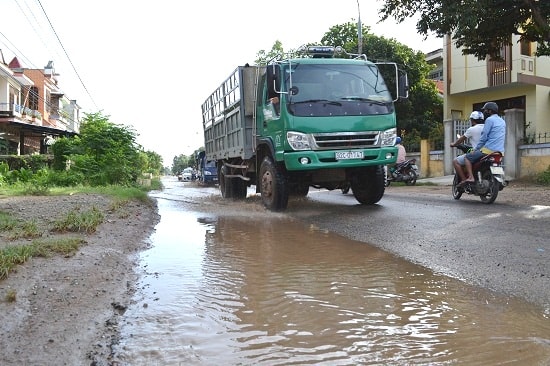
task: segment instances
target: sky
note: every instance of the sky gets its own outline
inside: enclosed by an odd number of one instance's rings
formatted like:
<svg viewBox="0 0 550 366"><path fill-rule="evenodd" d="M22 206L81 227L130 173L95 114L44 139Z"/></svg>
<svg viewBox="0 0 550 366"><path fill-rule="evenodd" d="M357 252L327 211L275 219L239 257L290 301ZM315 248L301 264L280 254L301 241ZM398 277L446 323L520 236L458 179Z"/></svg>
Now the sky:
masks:
<svg viewBox="0 0 550 366"><path fill-rule="evenodd" d="M415 19L397 25L392 19L379 24L378 11L382 4L376 0L344 0L334 1L304 0L275 0L268 2L253 0L214 0L192 1L168 0L0 0L0 48L7 64L16 55L24 68L43 68L49 61L53 61L58 80L58 87L87 113L103 112L111 122L133 128L137 134L137 142L145 149L162 155L164 166L171 166L175 156L191 154L203 145L201 103L239 66L254 62L259 50L269 51L277 40L285 50L295 49L304 44L318 42L332 26L357 21L359 14L363 25L371 27L371 33L395 40L415 50L426 53L443 47L442 39L431 36L426 39L417 33Z"/></svg>

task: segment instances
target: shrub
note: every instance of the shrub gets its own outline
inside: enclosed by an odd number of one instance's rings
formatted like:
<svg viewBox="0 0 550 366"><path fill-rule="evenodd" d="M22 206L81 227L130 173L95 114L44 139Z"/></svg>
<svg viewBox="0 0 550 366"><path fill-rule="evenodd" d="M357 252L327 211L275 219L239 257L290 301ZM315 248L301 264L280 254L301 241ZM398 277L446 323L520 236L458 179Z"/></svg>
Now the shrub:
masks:
<svg viewBox="0 0 550 366"><path fill-rule="evenodd" d="M536 183L544 185L550 185L550 165L546 170L538 174L537 175L535 179Z"/></svg>

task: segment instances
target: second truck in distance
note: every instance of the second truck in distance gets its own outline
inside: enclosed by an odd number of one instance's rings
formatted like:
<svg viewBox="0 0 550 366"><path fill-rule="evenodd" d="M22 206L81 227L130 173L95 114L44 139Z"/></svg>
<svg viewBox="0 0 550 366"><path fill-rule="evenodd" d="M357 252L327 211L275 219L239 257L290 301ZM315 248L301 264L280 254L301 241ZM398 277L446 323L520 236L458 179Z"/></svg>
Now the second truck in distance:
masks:
<svg viewBox="0 0 550 366"><path fill-rule="evenodd" d="M305 196L311 187L333 190L350 185L356 200L363 204L375 204L382 198L385 190L384 166L395 162L397 151L395 147L396 127L395 100L407 97L408 88L406 74L400 72L395 63L373 63L363 55L347 55L339 47L306 47L293 57L274 60L266 65L240 66L202 103L202 109L206 160L216 162L220 190L223 198L246 199L247 187L254 185L265 207L276 212L286 209L290 195ZM392 84L391 90L382 76L382 69ZM338 53L344 58L335 58Z"/></svg>

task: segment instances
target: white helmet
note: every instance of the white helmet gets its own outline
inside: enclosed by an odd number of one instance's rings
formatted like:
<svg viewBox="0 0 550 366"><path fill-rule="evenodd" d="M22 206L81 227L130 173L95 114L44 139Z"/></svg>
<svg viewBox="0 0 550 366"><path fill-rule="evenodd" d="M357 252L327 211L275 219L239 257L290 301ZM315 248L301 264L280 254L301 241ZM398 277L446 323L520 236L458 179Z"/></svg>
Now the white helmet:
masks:
<svg viewBox="0 0 550 366"><path fill-rule="evenodd" d="M470 116L469 118L475 120L484 120L484 116L482 112L477 111L473 111Z"/></svg>

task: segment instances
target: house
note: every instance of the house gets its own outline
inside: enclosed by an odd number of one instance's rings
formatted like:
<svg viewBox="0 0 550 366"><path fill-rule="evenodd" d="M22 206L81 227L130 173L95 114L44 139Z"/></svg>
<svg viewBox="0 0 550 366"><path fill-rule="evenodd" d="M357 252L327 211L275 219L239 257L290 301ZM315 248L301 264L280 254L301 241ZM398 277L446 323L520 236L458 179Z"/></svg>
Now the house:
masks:
<svg viewBox="0 0 550 366"><path fill-rule="evenodd" d="M449 35L445 38L443 52L444 110L445 137L446 145L452 141L457 130L456 121L465 120L473 110L479 110L487 100L496 102L507 123L506 151L505 155L507 175L513 178L537 173L547 168L549 163L548 151L550 147L550 64L550 56L536 57L536 43L520 41L519 35L512 35L510 44L502 47L499 59L478 60L474 55L462 55L462 49L455 47ZM445 173L450 174L452 170L451 163L451 151L446 151ZM521 145L537 144L536 150ZM537 155L536 164L534 159L528 159L531 153Z"/></svg>
<svg viewBox="0 0 550 366"><path fill-rule="evenodd" d="M446 96L444 106L444 118L448 119L465 118L474 110L480 110L485 101L493 101L497 103L501 111L508 109L521 109L525 111L525 134L532 135L542 132L550 132L550 121L548 117L550 110L549 94L550 90L550 57L535 57L536 43L524 42L519 42L519 36L515 35L511 37L511 45L502 47L500 60L478 60L474 55L463 55L462 50L455 47L448 35L444 51L444 75Z"/></svg>
<svg viewBox="0 0 550 366"><path fill-rule="evenodd" d="M56 138L62 136L72 136L78 134L80 126L80 108L74 100L69 100L57 86L57 75L51 62L43 69L33 69L23 68L16 57L7 65L0 49L0 154L19 154L46 153L51 142Z"/></svg>

